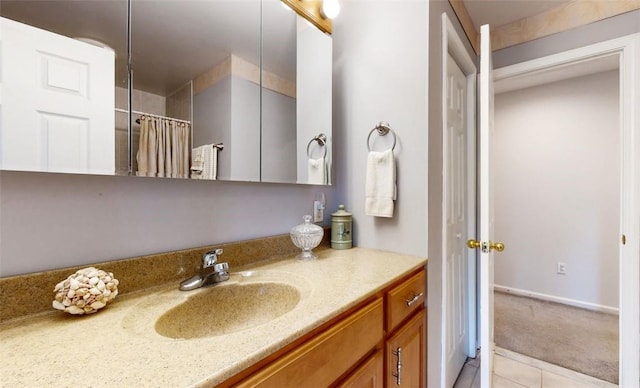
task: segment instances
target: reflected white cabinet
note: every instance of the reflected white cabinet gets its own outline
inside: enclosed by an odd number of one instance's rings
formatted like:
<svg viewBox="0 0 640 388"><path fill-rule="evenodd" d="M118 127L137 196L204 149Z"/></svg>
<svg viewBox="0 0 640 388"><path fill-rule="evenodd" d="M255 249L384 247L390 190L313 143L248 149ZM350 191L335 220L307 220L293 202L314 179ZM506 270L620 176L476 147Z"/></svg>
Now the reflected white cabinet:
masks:
<svg viewBox="0 0 640 388"><path fill-rule="evenodd" d="M1 17L0 36L0 79L1 96L0 101L0 169L9 170L113 174L115 169L114 76L114 53L109 50Z"/></svg>

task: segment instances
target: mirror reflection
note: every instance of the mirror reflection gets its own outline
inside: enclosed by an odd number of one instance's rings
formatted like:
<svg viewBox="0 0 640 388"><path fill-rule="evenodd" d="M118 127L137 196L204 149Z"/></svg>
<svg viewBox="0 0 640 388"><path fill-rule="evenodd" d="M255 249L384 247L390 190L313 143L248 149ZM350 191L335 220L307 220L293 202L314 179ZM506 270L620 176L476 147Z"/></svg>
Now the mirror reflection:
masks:
<svg viewBox="0 0 640 388"><path fill-rule="evenodd" d="M332 41L330 36L319 30L278 0L264 0L263 5L262 110L261 181L330 184L331 144Z"/></svg>
<svg viewBox="0 0 640 388"><path fill-rule="evenodd" d="M127 1L58 1L2 0L2 66L7 77L2 81L2 169L15 170L95 173L202 179L329 184L331 127L331 39L276 0L131 1L131 89L127 70ZM27 88L29 78L37 80Z"/></svg>
<svg viewBox="0 0 640 388"><path fill-rule="evenodd" d="M21 1L3 0L0 8L2 49L0 53L3 75L1 83L2 91L0 125L1 169L13 170L67 172L102 174L113 174L115 169L114 98L115 89L127 87L127 1Z"/></svg>

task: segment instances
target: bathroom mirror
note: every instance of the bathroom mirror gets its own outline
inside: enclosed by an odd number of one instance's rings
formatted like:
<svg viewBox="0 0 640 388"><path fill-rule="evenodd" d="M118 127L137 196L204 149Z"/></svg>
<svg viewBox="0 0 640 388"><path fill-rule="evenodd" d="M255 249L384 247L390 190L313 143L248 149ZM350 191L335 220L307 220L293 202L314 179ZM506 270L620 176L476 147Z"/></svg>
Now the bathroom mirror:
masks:
<svg viewBox="0 0 640 388"><path fill-rule="evenodd" d="M72 54L52 52L33 61L42 73L38 81L47 83L45 94L66 106L82 106L92 114L64 110L52 112L40 107L26 107L39 113L30 122L16 114L10 122L5 119L7 108L26 105L33 93L21 91L21 96L14 95L19 88L7 84L7 78L21 79L17 64L5 66L7 49L3 49L3 67L9 75L2 85L2 128L30 128L35 134L30 139L18 135L2 140L2 169L15 170L137 175L200 179L328 184L330 180L331 100L331 37L309 25L293 12L285 10L279 0L196 0L190 1L131 0L131 124L128 111L127 30L127 0L93 1L61 0L57 1L3 0L0 16L61 35L63 41L47 42L47 48L71 42L88 50L88 57L102 57L95 65L87 60L75 60ZM322 182L311 182L308 177L309 161L321 158L325 175ZM324 45L315 48L300 35L305 29L315 31ZM159 139L170 145L164 155L150 156L148 152ZM303 109L301 103L310 79L322 87L308 97ZM101 87L110 89L99 93L101 100L87 98L88 92L97 90L90 77L98 79ZM35 154L28 163L10 161L15 155ZM173 125L160 136L159 127L167 122L156 118L171 118ZM88 108L76 102L83 98L101 106ZM306 59L300 57L302 43L312 53ZM99 122L107 135L97 136L95 128ZM326 134L324 144L312 139L320 133ZM3 47L7 46L7 29L3 23ZM313 67L320 62L329 65L322 72ZM94 154L106 160L101 164L92 159ZM307 69L307 82L300 79ZM217 161L212 170L209 160ZM313 123L312 130L304 126Z"/></svg>
<svg viewBox="0 0 640 388"><path fill-rule="evenodd" d="M324 33L293 11L279 0L263 0L262 110L261 175L262 181L275 182L289 182L319 184L330 184L331 145L332 41L331 36Z"/></svg>

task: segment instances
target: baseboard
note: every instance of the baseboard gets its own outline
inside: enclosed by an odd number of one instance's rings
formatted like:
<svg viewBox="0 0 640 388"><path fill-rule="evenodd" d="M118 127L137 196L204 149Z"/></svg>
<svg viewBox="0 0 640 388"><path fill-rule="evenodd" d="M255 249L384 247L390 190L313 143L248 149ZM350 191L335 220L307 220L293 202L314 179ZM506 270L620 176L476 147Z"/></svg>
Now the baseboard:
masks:
<svg viewBox="0 0 640 388"><path fill-rule="evenodd" d="M587 302L565 298L545 294L529 291L494 284L494 291L502 292L520 296L524 296L545 301L549 301L572 306L586 309L610 314L619 315L619 309L613 307L595 304Z"/></svg>

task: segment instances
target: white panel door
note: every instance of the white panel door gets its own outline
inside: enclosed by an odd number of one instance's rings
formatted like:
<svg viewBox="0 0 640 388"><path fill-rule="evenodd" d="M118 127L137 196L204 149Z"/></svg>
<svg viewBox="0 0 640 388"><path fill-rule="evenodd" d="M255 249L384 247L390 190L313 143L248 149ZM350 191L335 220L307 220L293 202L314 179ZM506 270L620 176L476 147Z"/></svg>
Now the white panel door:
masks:
<svg viewBox="0 0 640 388"><path fill-rule="evenodd" d="M2 51L0 59L3 76L1 85L3 94L0 122L1 169L13 170L113 174L115 170L115 116L114 111L115 75L114 52L105 49L7 19L1 18Z"/></svg>
<svg viewBox="0 0 640 388"><path fill-rule="evenodd" d="M489 25L482 25L481 30L479 100L478 161L478 230L480 246L480 324L481 387L486 388L491 387L493 367L494 343L494 303L493 283L494 271L493 244L491 240L493 236L493 189L491 158L491 150L494 114L493 71L491 58L490 35Z"/></svg>
<svg viewBox="0 0 640 388"><path fill-rule="evenodd" d="M445 182L444 209L446 223L444 236L445 256L444 274L445 312L444 316L445 332L445 386L452 387L465 362L469 333L467 329L468 317L468 287L466 283L468 278L467 253L466 243L468 226L467 213L468 173L467 146L467 82L466 77L453 58L447 54L446 63L446 99L444 143L444 178Z"/></svg>

